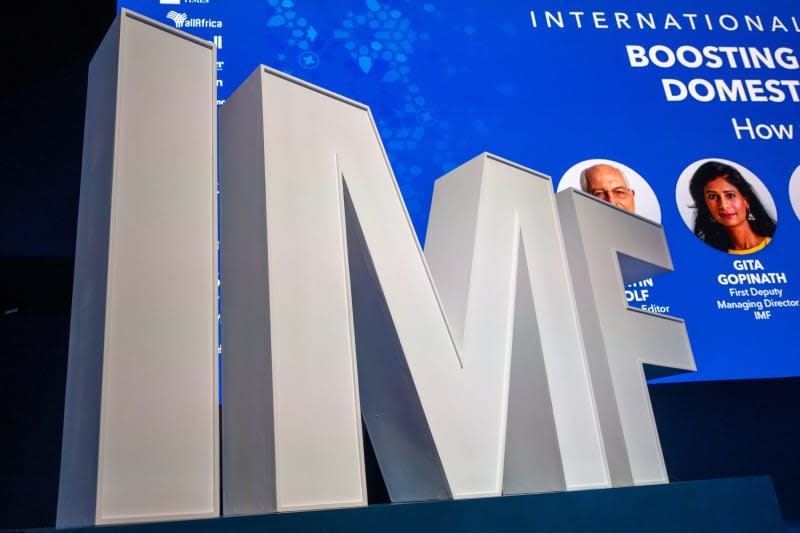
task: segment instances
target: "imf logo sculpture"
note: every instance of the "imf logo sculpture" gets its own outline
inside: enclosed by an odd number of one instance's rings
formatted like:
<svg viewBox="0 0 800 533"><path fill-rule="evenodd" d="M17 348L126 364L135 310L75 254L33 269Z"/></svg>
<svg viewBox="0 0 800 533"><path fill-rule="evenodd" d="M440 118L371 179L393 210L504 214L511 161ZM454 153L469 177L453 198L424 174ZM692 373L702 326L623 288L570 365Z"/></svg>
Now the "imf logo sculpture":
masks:
<svg viewBox="0 0 800 533"><path fill-rule="evenodd" d="M223 501L226 515L367 505L362 422L372 443L392 502L461 498L668 482L645 382L647 377L695 369L683 321L627 307L623 286L671 270L671 260L661 226L571 189L554 196L551 178L489 154L480 155L437 180L424 252L416 238L369 108L262 66L224 104L219 115L220 220L224 402L221 432L216 416L215 283L216 172L215 61L213 46L124 10L92 63L87 117L58 525L63 526L219 515L219 436L222 440ZM207 147L195 169L183 167L185 151L198 155L198 145ZM192 65L194 76L173 75L174 64Z"/></svg>

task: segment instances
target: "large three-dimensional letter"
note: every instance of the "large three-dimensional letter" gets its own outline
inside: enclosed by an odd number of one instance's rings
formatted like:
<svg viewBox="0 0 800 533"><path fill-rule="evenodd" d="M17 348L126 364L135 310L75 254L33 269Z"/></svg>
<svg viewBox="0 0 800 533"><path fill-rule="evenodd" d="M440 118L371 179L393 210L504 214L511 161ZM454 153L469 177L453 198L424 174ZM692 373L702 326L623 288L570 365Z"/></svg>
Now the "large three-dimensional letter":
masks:
<svg viewBox="0 0 800 533"><path fill-rule="evenodd" d="M217 516L219 512L218 415L217 386L216 167L215 50L212 44L123 9L90 63L74 277L57 526L62 527Z"/></svg>
<svg viewBox="0 0 800 533"><path fill-rule="evenodd" d="M262 67L227 101L220 118L224 365L224 509L236 513L366 504L360 418L362 414L393 501L605 486L611 482L603 453L550 179L491 156L480 156L443 180L441 187L457 195L434 212L429 246L453 329L449 326L371 116L367 107ZM458 264L461 278L448 284L447 264Z"/></svg>
<svg viewBox="0 0 800 533"><path fill-rule="evenodd" d="M367 429L392 501L473 497L667 481L641 363L687 370L695 367L681 320L626 308L623 285L672 269L662 227L571 190L554 197L549 177L484 153L437 181L423 256L368 107L261 66L227 102L220 113L224 371L224 507L228 515L367 504L361 424ZM215 515L219 507L216 396L214 46L124 10L92 62L82 178L58 526Z"/></svg>
<svg viewBox="0 0 800 533"><path fill-rule="evenodd" d="M443 453L454 459L453 482L462 488L461 495L483 493L524 493L605 486L610 483L599 443L599 426L596 418L551 180L546 176L489 155L481 155L436 181L426 243L425 254L462 357L463 367L459 375L446 376L441 390L459 394L458 403L469 407L470 412L482 414L484 428L448 425L448 408L443 398L433 398L427 416L442 416L440 423L456 440ZM481 464L472 464L477 449L481 450ZM471 444L459 448L458 439Z"/></svg>
<svg viewBox="0 0 800 533"><path fill-rule="evenodd" d="M649 378L696 369L684 323L679 319L627 307L623 286L672 270L672 263L662 227L658 224L608 204L579 191L569 189L558 193L557 199L592 377L592 381L603 432L603 441L614 485L657 483L668 480L645 380L643 363Z"/></svg>

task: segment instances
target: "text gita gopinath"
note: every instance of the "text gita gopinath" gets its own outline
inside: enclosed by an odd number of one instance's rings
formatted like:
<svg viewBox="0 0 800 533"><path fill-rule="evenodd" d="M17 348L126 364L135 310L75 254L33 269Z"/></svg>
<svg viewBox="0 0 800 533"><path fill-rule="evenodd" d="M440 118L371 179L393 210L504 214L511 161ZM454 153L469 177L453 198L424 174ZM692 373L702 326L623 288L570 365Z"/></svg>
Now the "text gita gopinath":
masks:
<svg viewBox="0 0 800 533"><path fill-rule="evenodd" d="M726 289L727 293L726 297L716 301L717 310L738 310L748 312L753 310L756 320L769 319L776 310L791 308L796 309L800 307L800 300L789 298L785 286L789 282L785 272L768 272L762 262L757 259L734 260L732 264L734 272L721 273L717 275L717 282Z"/></svg>

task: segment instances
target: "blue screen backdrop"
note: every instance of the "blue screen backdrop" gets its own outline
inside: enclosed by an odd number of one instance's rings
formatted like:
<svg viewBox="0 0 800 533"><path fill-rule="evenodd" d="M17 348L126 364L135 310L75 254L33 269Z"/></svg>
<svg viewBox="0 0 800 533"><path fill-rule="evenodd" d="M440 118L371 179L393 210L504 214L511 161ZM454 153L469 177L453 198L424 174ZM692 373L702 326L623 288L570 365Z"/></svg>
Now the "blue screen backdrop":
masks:
<svg viewBox="0 0 800 533"><path fill-rule="evenodd" d="M685 319L699 372L670 380L704 380L800 376L800 344L795 340L800 316L798 237L800 233L800 108L799 87L800 11L796 2L769 0L756 4L742 1L650 2L615 1L529 2L518 0L472 3L449 0L340 0L333 2L305 0L121 0L120 5L218 44L218 96L220 105L260 63L370 105L420 241L424 239L434 180L484 150L550 175L556 187L567 171L590 159L606 159L634 170L646 183L658 206L676 271L628 291L630 306L655 305ZM757 193L771 197L778 225L772 242L761 251L740 257L714 249L695 236L680 214L692 212L684 199L692 164L707 159L723 159L751 172L763 186ZM628 47L641 47L650 64L638 67ZM729 274L758 274L732 286Z"/></svg>

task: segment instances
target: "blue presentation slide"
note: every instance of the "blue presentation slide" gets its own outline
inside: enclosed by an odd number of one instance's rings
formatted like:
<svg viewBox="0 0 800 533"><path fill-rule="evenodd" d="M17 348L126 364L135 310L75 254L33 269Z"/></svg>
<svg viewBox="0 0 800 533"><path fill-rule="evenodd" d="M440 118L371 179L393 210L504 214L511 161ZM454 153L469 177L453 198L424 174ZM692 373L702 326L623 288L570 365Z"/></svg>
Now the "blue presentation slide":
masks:
<svg viewBox="0 0 800 533"><path fill-rule="evenodd" d="M626 287L629 306L685 319L698 370L669 380L708 380L800 376L800 347L795 334L800 322L800 72L800 7L787 0L667 2L600 1L547 2L514 0L494 2L347 0L324 2L309 0L122 0L119 5L217 44L218 105L261 63L370 106L418 236L424 240L434 180L485 150L551 176L556 190L572 186L663 224L676 271Z"/></svg>

